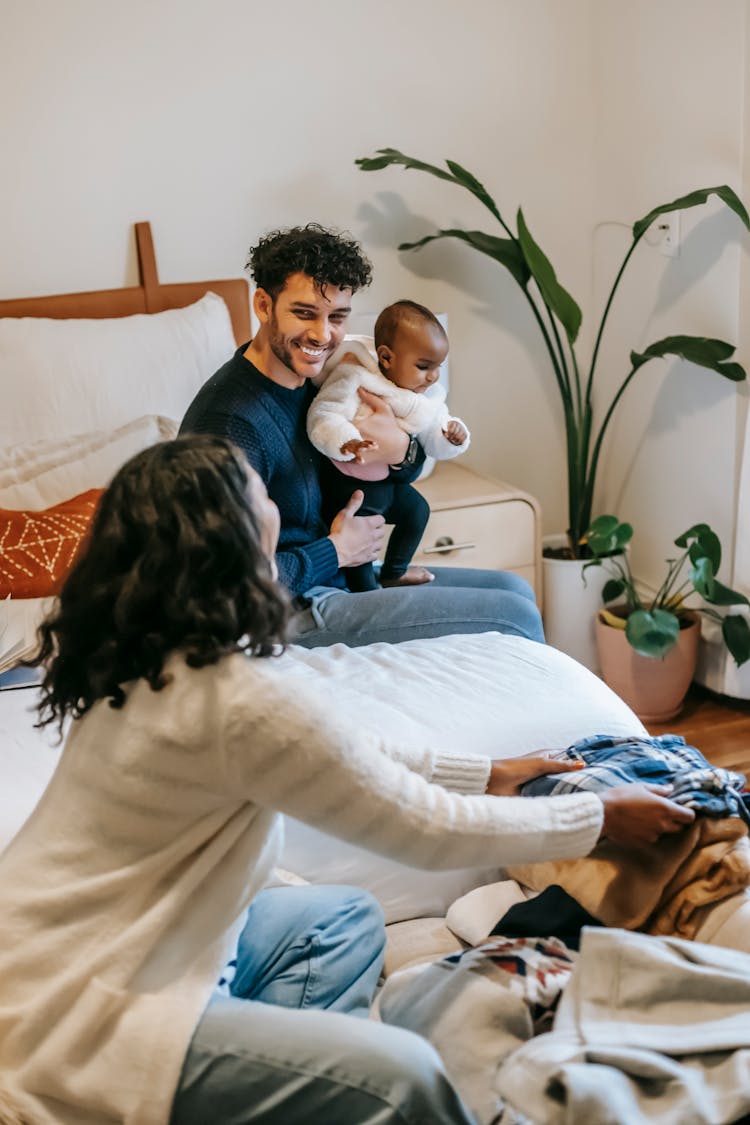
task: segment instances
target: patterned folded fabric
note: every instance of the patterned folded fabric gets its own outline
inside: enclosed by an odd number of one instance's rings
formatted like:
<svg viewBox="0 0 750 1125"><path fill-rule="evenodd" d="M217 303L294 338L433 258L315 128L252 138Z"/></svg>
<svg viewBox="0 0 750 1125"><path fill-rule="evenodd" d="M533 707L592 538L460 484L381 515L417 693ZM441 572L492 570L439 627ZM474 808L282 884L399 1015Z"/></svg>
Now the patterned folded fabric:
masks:
<svg viewBox="0 0 750 1125"><path fill-rule="evenodd" d="M603 839L589 856L580 859L511 866L506 873L523 885L538 892L556 884L606 926L693 939L711 907L750 886L750 844L748 840L748 812L740 794L745 782L743 775L712 766L698 750L676 735L622 738L599 734L575 743L560 755L585 764L585 768L566 774L547 775L523 785L524 796L555 795L604 789L633 782L668 783L674 786L670 798L697 811L696 821L681 832L663 835L656 845L625 849Z"/></svg>
<svg viewBox="0 0 750 1125"><path fill-rule="evenodd" d="M474 948L433 963L397 972L386 981L380 996L380 1014L382 1021L412 1030L428 1039L437 1049L455 1086L481 1125L497 1122L504 1109L494 1084L498 1066L523 1044L552 1027L554 1015L563 990L571 978L577 955L556 939L509 939L497 937ZM504 1116L503 1122L519 1123L522 1118Z"/></svg>
<svg viewBox="0 0 750 1125"><path fill-rule="evenodd" d="M547 796L582 791L596 791L633 782L672 785L671 800L694 809L697 814L715 817L740 816L750 825L750 816L740 795L746 783L744 775L711 765L697 748L687 745L681 736L668 734L654 737L617 737L597 735L580 740L560 753L559 758L584 763L585 768L568 774L546 775L526 783L522 789L523 796Z"/></svg>

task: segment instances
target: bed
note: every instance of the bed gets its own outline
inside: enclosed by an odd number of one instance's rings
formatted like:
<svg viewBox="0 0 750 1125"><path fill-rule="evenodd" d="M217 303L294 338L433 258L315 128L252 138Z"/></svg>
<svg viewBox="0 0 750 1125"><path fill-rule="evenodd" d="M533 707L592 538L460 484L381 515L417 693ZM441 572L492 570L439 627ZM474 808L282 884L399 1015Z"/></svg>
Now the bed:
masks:
<svg viewBox="0 0 750 1125"><path fill-rule="evenodd" d="M243 278L168 285L160 283L149 223L134 226L141 282L130 288L0 302L0 383L6 408L0 418L0 507L6 528L21 517L33 533L22 566L0 551L0 596L16 595L0 604L0 653L12 642L19 654L48 605L49 588L86 529L79 498L104 487L120 463L151 442L174 435L184 410L199 387L250 333L249 288ZM598 730L623 735L645 733L639 719L597 677L558 651L517 638L486 634L350 649L340 645L310 651L292 646L282 658L288 675L311 683L357 724L368 724L394 738L433 742L442 749L510 757L543 747L562 746ZM392 968L399 966L398 939L411 958L451 948L442 919L455 901L503 875L496 868L424 874L368 854L293 821L287 821L283 867L294 877L316 882L347 882L371 888L382 904L393 942ZM51 736L33 730L34 688L0 691L0 849L12 837L33 807L54 768L58 750ZM748 901L742 894L712 913L698 935L703 940L748 947Z"/></svg>

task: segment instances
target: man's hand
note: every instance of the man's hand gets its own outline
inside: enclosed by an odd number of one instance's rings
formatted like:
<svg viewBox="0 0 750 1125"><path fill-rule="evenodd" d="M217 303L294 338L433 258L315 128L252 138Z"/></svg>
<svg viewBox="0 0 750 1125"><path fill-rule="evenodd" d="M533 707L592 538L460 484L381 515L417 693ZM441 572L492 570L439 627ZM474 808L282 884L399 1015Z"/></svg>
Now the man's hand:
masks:
<svg viewBox="0 0 750 1125"><path fill-rule="evenodd" d="M518 796L522 785L529 781L546 774L565 773L582 769L584 763L573 761L556 761L546 756L544 750L513 759L501 760L492 760L490 778L486 793L495 796Z"/></svg>
<svg viewBox="0 0 750 1125"><path fill-rule="evenodd" d="M335 547L340 567L358 566L375 560L379 556L383 544L385 520L381 514L357 518L356 514L364 499L364 493L359 489L354 491L347 504L333 519L329 536Z"/></svg>
<svg viewBox="0 0 750 1125"><path fill-rule="evenodd" d="M458 421L452 418L449 422L446 428L443 432L447 440L453 445L459 446L465 442L468 435L466 428Z"/></svg>
<svg viewBox="0 0 750 1125"><path fill-rule="evenodd" d="M340 448L340 454L345 455L350 453L355 455L353 459L355 463L364 463L363 453L368 450L377 449L378 447L376 442L369 440L364 440L350 439L343 444Z"/></svg>
<svg viewBox="0 0 750 1125"><path fill-rule="evenodd" d="M404 460L409 444L409 437L399 426L389 404L381 397L359 386L358 394L362 402L374 412L366 418L358 419L356 424L363 439L373 442L376 453L366 451L362 458L362 462L374 461L383 462L390 465L398 465Z"/></svg>
<svg viewBox="0 0 750 1125"><path fill-rule="evenodd" d="M604 790L598 794L604 807L604 816L601 837L625 847L638 847L655 843L662 834L679 832L695 820L695 811L668 800L666 796L671 790L671 786L633 783Z"/></svg>

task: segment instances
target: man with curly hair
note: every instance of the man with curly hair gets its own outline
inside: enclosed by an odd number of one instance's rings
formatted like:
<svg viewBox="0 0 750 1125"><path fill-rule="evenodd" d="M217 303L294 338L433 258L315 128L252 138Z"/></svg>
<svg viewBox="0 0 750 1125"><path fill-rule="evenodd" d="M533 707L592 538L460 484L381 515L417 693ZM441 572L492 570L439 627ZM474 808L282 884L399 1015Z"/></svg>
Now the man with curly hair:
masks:
<svg viewBox="0 0 750 1125"><path fill-rule="evenodd" d="M344 234L314 224L269 232L250 251L248 265L256 285L252 303L260 328L200 390L184 417L180 431L222 434L241 448L266 485L282 516L277 557L278 574L295 599L294 641L307 647L344 643L355 646L381 641L392 642L457 633L500 631L543 642L542 627L531 586L510 572L439 567L430 585L348 592L342 570L378 559L384 540L384 521L381 515L357 516L364 495L357 489L344 508L326 522L320 478L327 464L306 436L306 414L316 390L314 380L344 336L354 293L370 284L372 269L359 244ZM402 468L405 484L415 479L421 469L425 452L399 427L389 406L379 397L363 390L359 394L373 412L361 426L362 438L374 443L370 456Z"/></svg>

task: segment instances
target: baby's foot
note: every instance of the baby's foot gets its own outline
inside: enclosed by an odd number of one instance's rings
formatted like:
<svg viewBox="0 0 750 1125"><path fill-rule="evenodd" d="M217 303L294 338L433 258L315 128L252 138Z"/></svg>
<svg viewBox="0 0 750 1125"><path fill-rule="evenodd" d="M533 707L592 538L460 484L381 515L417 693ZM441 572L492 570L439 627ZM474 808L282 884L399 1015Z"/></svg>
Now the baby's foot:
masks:
<svg viewBox="0 0 750 1125"><path fill-rule="evenodd" d="M425 584L434 580L434 574L425 568L420 566L410 566L403 575L396 578L388 579L381 579L381 586L385 588L393 587L410 586Z"/></svg>

